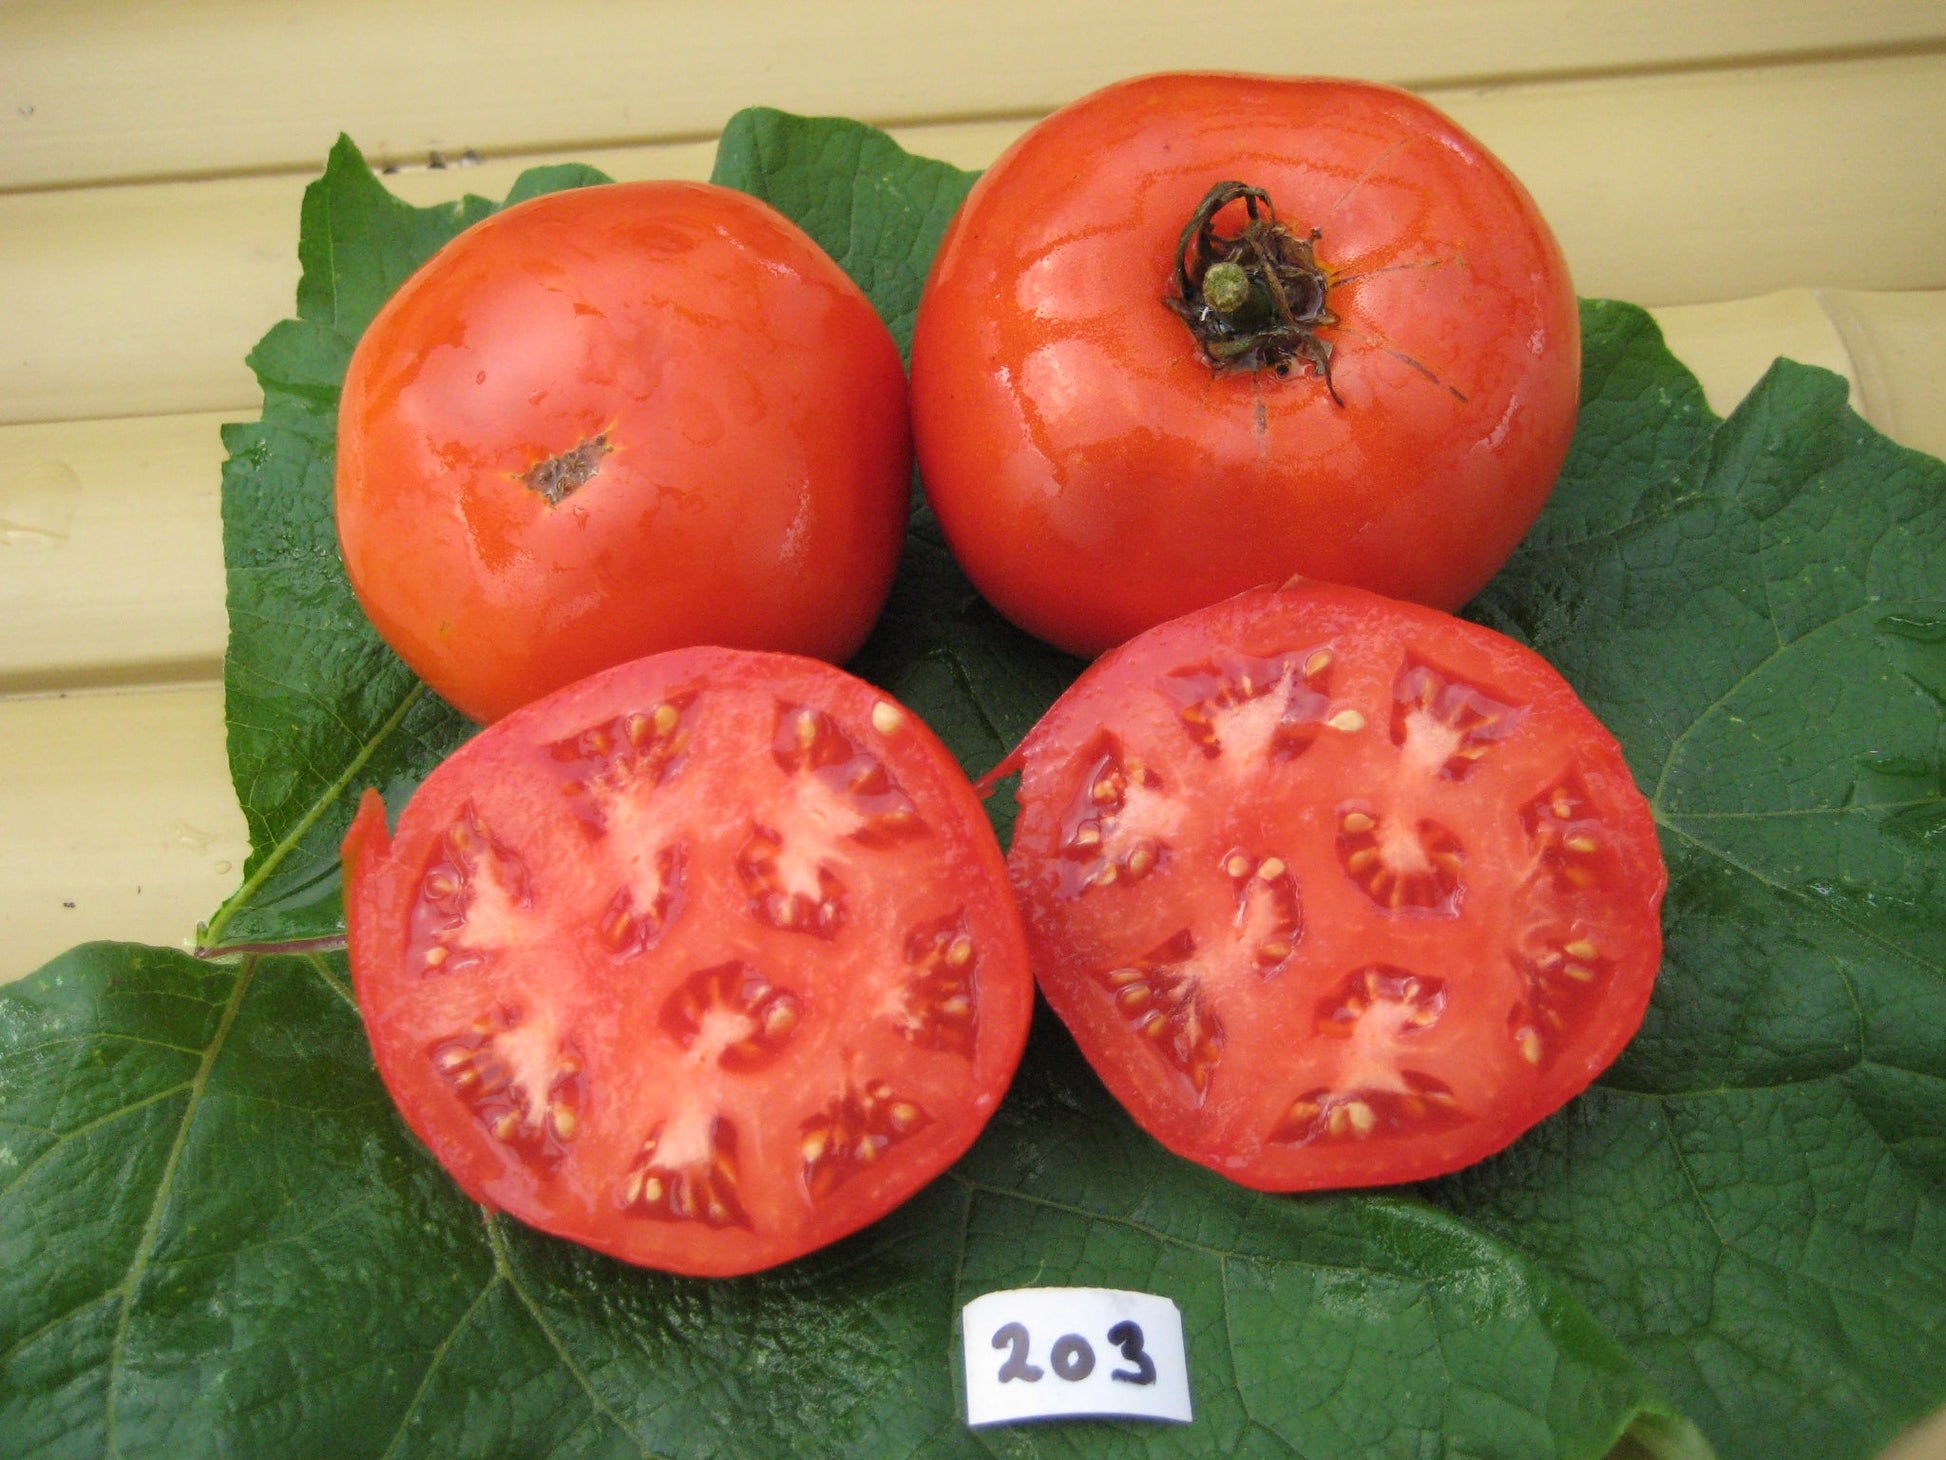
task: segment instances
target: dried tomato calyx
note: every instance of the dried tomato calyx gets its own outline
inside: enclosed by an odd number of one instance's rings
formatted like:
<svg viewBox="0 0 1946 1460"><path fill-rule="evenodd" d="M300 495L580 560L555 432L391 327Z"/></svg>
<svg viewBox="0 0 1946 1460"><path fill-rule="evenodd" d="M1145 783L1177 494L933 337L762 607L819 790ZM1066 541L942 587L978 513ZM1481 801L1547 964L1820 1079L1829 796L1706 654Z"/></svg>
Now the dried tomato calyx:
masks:
<svg viewBox="0 0 1946 1460"><path fill-rule="evenodd" d="M602 460L612 449L606 433L602 433L566 451L537 463L520 478L524 486L540 495L551 506L556 506L598 474Z"/></svg>
<svg viewBox="0 0 1946 1460"><path fill-rule="evenodd" d="M1212 366L1218 370L1268 370L1285 377L1299 362L1310 365L1337 404L1344 404L1331 380L1331 344L1317 332L1339 322L1327 303L1330 278L1314 257L1320 229L1301 235L1279 222L1267 191L1239 181L1224 181L1210 189L1186 223L1178 244L1173 293L1162 301L1185 321ZM1233 202L1242 202L1249 221L1235 234L1218 234L1215 217Z"/></svg>

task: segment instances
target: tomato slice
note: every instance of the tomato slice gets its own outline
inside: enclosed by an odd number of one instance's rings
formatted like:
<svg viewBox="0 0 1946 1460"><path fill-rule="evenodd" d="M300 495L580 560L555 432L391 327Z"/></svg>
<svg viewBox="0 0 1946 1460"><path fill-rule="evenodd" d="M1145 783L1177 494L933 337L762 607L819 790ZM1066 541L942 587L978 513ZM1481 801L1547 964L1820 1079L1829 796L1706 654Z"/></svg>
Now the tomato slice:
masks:
<svg viewBox="0 0 1946 1460"><path fill-rule="evenodd" d="M460 749L421 785L389 839L381 801L369 791L345 845L353 980L382 1076L409 1125L474 1200L628 1261L682 1273L724 1275L767 1268L848 1234L901 1203L966 1149L999 1103L1022 1052L1034 991L1020 922L991 826L958 764L919 719L871 686L815 660L742 651L694 648L645 658L577 683L510 715Z"/></svg>
<svg viewBox="0 0 1946 1460"><path fill-rule="evenodd" d="M1347 588L1309 583L1247 593L1152 629L1096 662L1051 709L1001 771L1022 769L1010 866L1041 988L1105 1083L1144 1127L1171 1149L1255 1188L1290 1190L1405 1182L1448 1172L1495 1152L1589 1084L1639 1027L1659 964L1664 871L1651 815L1613 739L1544 659L1501 635L1445 614Z"/></svg>

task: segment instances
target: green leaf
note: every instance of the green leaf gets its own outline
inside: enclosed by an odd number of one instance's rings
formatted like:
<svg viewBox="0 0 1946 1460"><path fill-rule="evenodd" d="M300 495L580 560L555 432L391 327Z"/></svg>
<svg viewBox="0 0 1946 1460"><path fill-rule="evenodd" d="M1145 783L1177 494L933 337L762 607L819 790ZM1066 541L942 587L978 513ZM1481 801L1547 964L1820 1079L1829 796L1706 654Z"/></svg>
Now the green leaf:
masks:
<svg viewBox="0 0 1946 1460"><path fill-rule="evenodd" d="M377 637L354 599L338 553L332 509L337 403L352 347L381 305L442 244L495 209L479 197L421 210L390 196L348 139L339 139L323 176L305 191L296 318L276 325L248 357L266 396L260 421L224 428L223 517L230 633L225 672L230 764L253 846L242 887L212 919L202 938L207 946L326 937L343 932L337 851L359 789L378 784L396 806L427 771L471 732L471 726L431 694ZM563 166L531 170L516 181L510 199L606 180L591 168Z"/></svg>
<svg viewBox="0 0 1946 1460"><path fill-rule="evenodd" d="M1889 443L1849 411L1841 379L1781 361L1720 430L1674 437L1660 485L1605 472L1581 477L1486 596L1483 617L1521 625L1619 735L1654 806L1671 872L1665 967L1643 1032L1590 1096L1509 1153L1442 1185L1440 1200L1537 1256L1567 1280L1728 1456L1857 1456L1874 1450L1946 1392L1946 783L1946 465Z"/></svg>
<svg viewBox="0 0 1946 1460"><path fill-rule="evenodd" d="M846 119L800 117L769 108L750 108L733 115L720 140L711 181L758 196L797 222L847 271L872 300L906 356L924 282L941 237L976 175L937 161L914 157L878 129Z"/></svg>
<svg viewBox="0 0 1946 1460"><path fill-rule="evenodd" d="M373 1070L339 958L252 957L212 967L175 952L102 945L81 949L0 994L0 1429L10 1455L488 1455L1122 1455L1599 1456L1636 1415L1650 1432L1675 1428L1621 1350L1546 1275L1504 1245L1425 1205L1402 1198L1269 1199L1175 1160L1138 1133L1088 1076L1058 1028L1040 1029L1017 1096L963 1165L867 1233L767 1276L711 1283L634 1270L472 1208L404 1131ZM975 1436L956 1418L957 1308L977 1293L1034 1282L1134 1286L1174 1297L1183 1309L1198 1418L1190 1427L1084 1423Z"/></svg>
<svg viewBox="0 0 1946 1460"><path fill-rule="evenodd" d="M508 207L549 193L605 184L613 180L597 169L583 164L569 163L539 166L525 170L515 181L502 205Z"/></svg>

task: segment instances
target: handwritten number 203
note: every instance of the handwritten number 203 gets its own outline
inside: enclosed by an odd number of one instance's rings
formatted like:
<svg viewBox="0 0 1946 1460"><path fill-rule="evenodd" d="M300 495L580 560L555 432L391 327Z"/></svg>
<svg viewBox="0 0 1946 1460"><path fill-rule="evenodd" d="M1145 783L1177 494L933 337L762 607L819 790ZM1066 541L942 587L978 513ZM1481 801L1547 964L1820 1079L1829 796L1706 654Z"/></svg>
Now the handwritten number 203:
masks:
<svg viewBox="0 0 1946 1460"><path fill-rule="evenodd" d="M1116 1381L1140 1385L1154 1384L1157 1374L1153 1359L1143 1348L1144 1336L1140 1325L1125 1319L1108 1330L1107 1340L1118 1347L1122 1357L1135 1365L1133 1369L1115 1368L1109 1376ZM999 1382L1019 1381L1033 1383L1042 1380L1045 1370L1029 1361L1031 1337L1025 1325L1017 1321L1005 1324L993 1334L992 1346L1009 1352L998 1374ZM1094 1348L1079 1334L1066 1334L1055 1341L1048 1359L1058 1378L1077 1383L1093 1372L1096 1360Z"/></svg>

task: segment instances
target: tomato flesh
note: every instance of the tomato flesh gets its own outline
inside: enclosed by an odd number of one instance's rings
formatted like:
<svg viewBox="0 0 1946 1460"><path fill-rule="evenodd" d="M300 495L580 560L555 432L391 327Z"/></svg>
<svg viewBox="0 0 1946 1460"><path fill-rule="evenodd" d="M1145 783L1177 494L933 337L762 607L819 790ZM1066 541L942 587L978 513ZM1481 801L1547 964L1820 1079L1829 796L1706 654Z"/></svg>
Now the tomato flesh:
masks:
<svg viewBox="0 0 1946 1460"><path fill-rule="evenodd" d="M843 671L794 657L705 648L654 656L589 679L514 713L463 747L424 782L388 838L382 804L370 792L345 845L354 982L381 1072L408 1123L475 1200L632 1262L680 1272L723 1275L765 1268L841 1237L892 1209L961 1154L995 1108L1021 1055L1034 988L1003 863L984 813L955 761L914 715Z"/></svg>
<svg viewBox="0 0 1946 1460"><path fill-rule="evenodd" d="M1041 987L1107 1085L1145 1128L1173 1150L1256 1188L1291 1190L1411 1181L1447 1172L1493 1153L1582 1089L1613 1060L1641 1022L1661 956L1659 909L1666 881L1651 815L1613 739L1547 663L1510 639L1439 612L1332 585L1304 584L1247 593L1151 630L1096 661L1016 751L1020 807L1009 861Z"/></svg>

